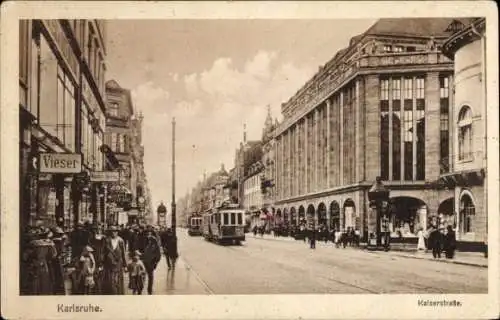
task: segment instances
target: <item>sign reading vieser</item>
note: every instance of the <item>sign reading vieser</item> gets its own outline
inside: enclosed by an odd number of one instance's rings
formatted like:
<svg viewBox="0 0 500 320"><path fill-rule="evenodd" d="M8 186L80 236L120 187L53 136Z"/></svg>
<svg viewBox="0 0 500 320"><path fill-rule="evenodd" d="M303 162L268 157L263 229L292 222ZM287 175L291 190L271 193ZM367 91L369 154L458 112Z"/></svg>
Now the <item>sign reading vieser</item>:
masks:
<svg viewBox="0 0 500 320"><path fill-rule="evenodd" d="M82 170L82 154L66 153L41 153L40 158L39 173L64 173L68 174L75 173L80 173Z"/></svg>

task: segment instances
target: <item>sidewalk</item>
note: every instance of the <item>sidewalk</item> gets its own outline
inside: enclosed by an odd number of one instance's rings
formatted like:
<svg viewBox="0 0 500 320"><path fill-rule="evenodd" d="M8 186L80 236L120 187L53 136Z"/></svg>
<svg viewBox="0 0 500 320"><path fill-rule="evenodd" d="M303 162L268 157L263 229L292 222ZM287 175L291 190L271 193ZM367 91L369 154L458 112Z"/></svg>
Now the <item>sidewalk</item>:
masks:
<svg viewBox="0 0 500 320"><path fill-rule="evenodd" d="M454 259L446 259L444 253L442 253L441 258L433 258L431 250L427 252L412 250L414 251L399 251L391 250L387 252L379 251L366 251L372 254L389 254L393 256L405 257L406 258L421 259L445 263L450 263L454 264L467 265L485 268L489 267L488 266L488 259L484 257L484 253L468 252L462 252L456 251Z"/></svg>
<svg viewBox="0 0 500 320"><path fill-rule="evenodd" d="M454 259L446 259L443 252L441 259L434 259L431 252L419 252L416 250L405 247L393 246L389 252L377 251L365 251L371 254L379 254L390 255L408 258L429 260L439 262L457 264L474 266L486 268L488 267L488 259L484 257L483 253L471 252L462 252L456 251ZM291 237L275 237L272 235L265 235L262 237L258 235L254 237L253 234L247 234L246 237L256 239L272 241L292 242L303 243L303 240L295 240ZM329 246L334 247L334 244L330 241L326 244L322 241L317 241L317 246ZM359 250L364 250L364 244L360 244ZM347 247L353 249L357 249L359 248Z"/></svg>

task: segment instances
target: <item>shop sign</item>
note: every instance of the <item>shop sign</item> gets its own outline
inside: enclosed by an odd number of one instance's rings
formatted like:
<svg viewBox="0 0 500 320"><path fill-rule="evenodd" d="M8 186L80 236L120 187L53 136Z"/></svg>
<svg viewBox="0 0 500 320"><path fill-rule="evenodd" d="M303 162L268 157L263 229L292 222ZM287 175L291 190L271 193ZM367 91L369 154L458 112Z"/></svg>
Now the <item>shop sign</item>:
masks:
<svg viewBox="0 0 500 320"><path fill-rule="evenodd" d="M90 173L90 181L95 182L118 182L119 180L119 172L113 171L95 171Z"/></svg>
<svg viewBox="0 0 500 320"><path fill-rule="evenodd" d="M65 174L74 173L80 173L82 170L82 154L72 153L40 153L39 158L39 173L61 173Z"/></svg>

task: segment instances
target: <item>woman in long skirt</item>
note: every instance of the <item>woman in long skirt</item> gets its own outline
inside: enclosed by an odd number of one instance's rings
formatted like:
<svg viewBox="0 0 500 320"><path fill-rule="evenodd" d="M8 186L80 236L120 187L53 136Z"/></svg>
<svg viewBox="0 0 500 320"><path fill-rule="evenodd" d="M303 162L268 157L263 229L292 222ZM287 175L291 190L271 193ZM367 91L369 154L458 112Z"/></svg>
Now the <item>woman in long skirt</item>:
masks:
<svg viewBox="0 0 500 320"><path fill-rule="evenodd" d="M114 226L110 227L111 237L106 238L105 245L103 251L103 265L104 269L103 282L103 294L108 295L124 295L124 274L127 270L127 266L125 256L125 245L123 240L118 235L118 228Z"/></svg>

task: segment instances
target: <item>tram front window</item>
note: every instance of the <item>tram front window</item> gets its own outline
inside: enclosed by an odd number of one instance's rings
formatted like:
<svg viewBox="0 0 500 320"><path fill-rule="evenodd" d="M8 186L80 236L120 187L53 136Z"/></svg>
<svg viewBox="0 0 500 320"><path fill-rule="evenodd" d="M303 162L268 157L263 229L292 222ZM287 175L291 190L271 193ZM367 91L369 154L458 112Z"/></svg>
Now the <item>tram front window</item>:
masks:
<svg viewBox="0 0 500 320"><path fill-rule="evenodd" d="M228 225L229 223L229 216L226 212L224 215L223 213L223 219L224 219L223 221L224 225Z"/></svg>
<svg viewBox="0 0 500 320"><path fill-rule="evenodd" d="M242 214L240 213L238 213L238 225L242 225L243 223Z"/></svg>
<svg viewBox="0 0 500 320"><path fill-rule="evenodd" d="M235 213L231 213L231 222L230 220L231 225L234 225L236 222Z"/></svg>

